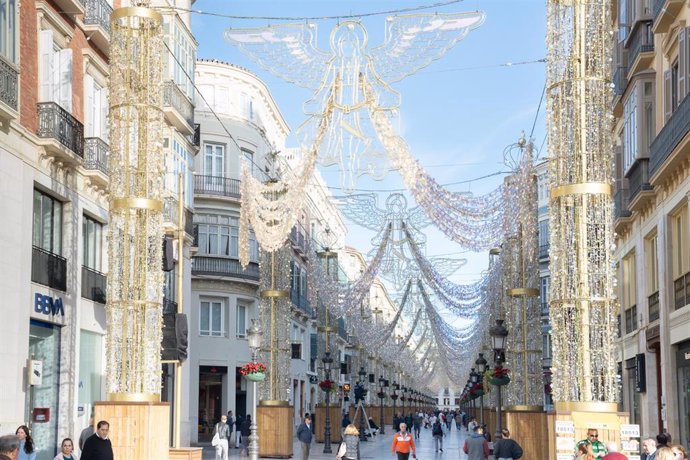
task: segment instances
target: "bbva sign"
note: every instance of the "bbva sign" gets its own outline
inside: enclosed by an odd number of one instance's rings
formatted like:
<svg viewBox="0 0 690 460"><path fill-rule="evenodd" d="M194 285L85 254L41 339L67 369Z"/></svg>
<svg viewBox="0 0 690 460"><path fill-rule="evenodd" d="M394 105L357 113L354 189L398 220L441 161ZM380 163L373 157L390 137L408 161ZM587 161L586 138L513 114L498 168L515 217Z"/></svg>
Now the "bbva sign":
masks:
<svg viewBox="0 0 690 460"><path fill-rule="evenodd" d="M35 297L34 308L35 312L44 314L49 315L57 315L58 313L63 316L65 315L62 298L53 298L49 296L38 293L35 293Z"/></svg>

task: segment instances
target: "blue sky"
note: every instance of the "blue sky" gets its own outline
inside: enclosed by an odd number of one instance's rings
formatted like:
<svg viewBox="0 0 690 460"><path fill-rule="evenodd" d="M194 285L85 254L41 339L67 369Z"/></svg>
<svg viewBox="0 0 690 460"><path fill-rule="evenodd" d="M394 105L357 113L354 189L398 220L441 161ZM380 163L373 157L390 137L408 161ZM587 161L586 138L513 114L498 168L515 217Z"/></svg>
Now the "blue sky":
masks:
<svg viewBox="0 0 690 460"><path fill-rule="evenodd" d="M502 164L504 148L518 140L521 129L529 135L536 120L533 137L536 147L540 147L545 137L545 101L536 117L545 81L545 63L505 66L505 64L545 59L546 0L468 0L420 12L457 12L479 10L486 12L486 21L448 52L446 56L394 86L401 93L400 128L413 154L436 180L443 184L469 180L505 169ZM199 43L198 54L199 58L216 58L243 66L253 71L267 84L290 127L294 129L305 119L301 104L311 96L309 92L272 76L223 40L223 31L229 27L258 27L286 21L232 19L195 13L192 17L192 29ZM299 1L277 0L196 0L194 10L241 16L332 16L366 13L433 4L436 0L315 0ZM457 282L475 281L488 264L488 253L470 254L435 230L429 230L427 255L450 254L470 260L452 279ZM360 178L358 189L388 190L404 188L398 174L391 171L383 182ZM487 192L501 183L503 175L449 187L453 191ZM370 43L377 44L382 40L385 15L361 18L370 35ZM369 239L374 235L351 225L346 242L366 253L370 250ZM328 34L337 20L318 20L318 43L323 50L328 48ZM337 167L320 168L328 184L337 188L339 181ZM389 192L379 192L379 202L382 206ZM336 189L331 189L334 195L342 194Z"/></svg>

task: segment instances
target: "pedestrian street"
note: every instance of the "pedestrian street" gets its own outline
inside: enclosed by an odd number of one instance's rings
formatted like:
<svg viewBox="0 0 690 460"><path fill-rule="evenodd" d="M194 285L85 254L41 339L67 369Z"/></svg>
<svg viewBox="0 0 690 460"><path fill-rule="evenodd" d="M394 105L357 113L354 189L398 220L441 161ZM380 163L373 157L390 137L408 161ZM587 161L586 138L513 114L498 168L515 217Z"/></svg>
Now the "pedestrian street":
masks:
<svg viewBox="0 0 690 460"><path fill-rule="evenodd" d="M447 459L463 459L467 457L459 453L468 434L464 428L459 432L453 423L451 431L446 433L443 439L443 452L435 452L435 444L430 429L422 429L420 439L414 441L417 448L417 458L421 460L436 459L440 460ZM367 460L392 459L396 458L391 454L392 432L390 426L386 426L386 433L375 437L374 439L360 444L361 460ZM339 441L334 440L332 444L332 454L323 454L323 443L312 443L309 460L335 460L338 449ZM203 460L215 460L215 449L210 446L205 446L203 454ZM231 448L228 459L247 459L246 455L240 456L240 449ZM292 459L300 459L300 443L295 439Z"/></svg>

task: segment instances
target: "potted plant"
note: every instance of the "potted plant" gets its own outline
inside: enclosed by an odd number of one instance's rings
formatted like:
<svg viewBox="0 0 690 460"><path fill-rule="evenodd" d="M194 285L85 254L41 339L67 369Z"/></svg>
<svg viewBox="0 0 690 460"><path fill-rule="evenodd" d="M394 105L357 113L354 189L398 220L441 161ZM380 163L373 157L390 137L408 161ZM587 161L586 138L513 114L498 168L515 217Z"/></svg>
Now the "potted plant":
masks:
<svg viewBox="0 0 690 460"><path fill-rule="evenodd" d="M510 370L501 366L497 366L491 371L491 375L489 380L492 385L501 386L507 385L511 381L509 376Z"/></svg>
<svg viewBox="0 0 690 460"><path fill-rule="evenodd" d="M251 381L262 381L265 379L265 375L267 368L265 364L256 362L252 362L246 364L240 368L240 374L246 378Z"/></svg>
<svg viewBox="0 0 690 460"><path fill-rule="evenodd" d="M327 393L335 391L339 388L338 387L337 383L331 380L327 379L325 379L319 383L319 387L325 392Z"/></svg>

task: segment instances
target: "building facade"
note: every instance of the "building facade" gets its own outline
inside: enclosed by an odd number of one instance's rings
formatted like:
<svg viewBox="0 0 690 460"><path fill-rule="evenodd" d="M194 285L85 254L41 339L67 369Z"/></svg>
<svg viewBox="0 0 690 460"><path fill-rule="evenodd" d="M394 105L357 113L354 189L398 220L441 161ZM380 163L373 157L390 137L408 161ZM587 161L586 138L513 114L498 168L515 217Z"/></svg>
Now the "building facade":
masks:
<svg viewBox="0 0 690 460"><path fill-rule="evenodd" d="M686 26L690 16L684 2L671 0L632 0L617 3L615 12L616 40L612 73L614 85L614 131L616 142L615 230L618 237L616 253L620 310L619 321L619 366L621 377L623 409L631 414L631 423L640 424L642 435L654 435L665 430L671 433L674 440L688 446L690 441L690 267L688 197L690 193L690 98L688 94L688 30Z"/></svg>
<svg viewBox="0 0 690 460"><path fill-rule="evenodd" d="M65 437L76 438L88 422L93 402L104 399L104 350L107 255L104 238L108 222L108 104L110 12L128 2L96 0L21 1L11 0L0 4L0 67L2 71L0 153L0 211L9 224L0 231L0 244L5 256L0 264L8 275L0 287L0 293L6 301L5 317L8 321L7 344L0 352L3 367L0 371L0 432L13 432L21 423L31 426L39 459L52 459L58 451L58 442ZM174 139L189 154L194 155L193 140L194 125L192 117L176 124L181 108L166 98L167 139ZM183 39L172 34L185 33L192 57L197 45L191 37L189 18L181 18L171 11L165 11L166 42L171 49ZM169 65L165 72L174 82L175 66ZM172 164L173 148L166 149L166 158ZM190 84L180 78L175 87ZM191 87L185 99L191 104Z"/></svg>

